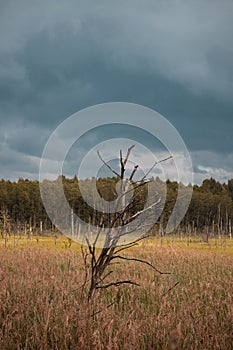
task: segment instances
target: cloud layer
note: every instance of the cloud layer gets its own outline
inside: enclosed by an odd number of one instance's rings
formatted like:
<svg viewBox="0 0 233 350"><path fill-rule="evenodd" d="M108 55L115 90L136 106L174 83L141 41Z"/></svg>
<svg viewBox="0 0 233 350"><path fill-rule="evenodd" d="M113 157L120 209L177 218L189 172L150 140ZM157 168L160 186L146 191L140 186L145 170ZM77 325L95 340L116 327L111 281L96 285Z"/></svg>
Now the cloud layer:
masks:
<svg viewBox="0 0 233 350"><path fill-rule="evenodd" d="M37 177L39 159L49 133L63 120L71 114L82 108L98 103L114 101L124 101L138 103L152 108L160 112L177 128L191 152L197 181L201 181L202 177L198 172L207 169L205 176L215 176L222 181L233 176L232 154L233 76L233 47L232 43L233 27L233 3L229 1L146 1L142 2L133 0L115 2L111 1L101 1L97 3L90 1L42 1L34 2L23 0L2 2L0 13L0 157L1 166L0 177L7 177L16 179L20 176Z"/></svg>

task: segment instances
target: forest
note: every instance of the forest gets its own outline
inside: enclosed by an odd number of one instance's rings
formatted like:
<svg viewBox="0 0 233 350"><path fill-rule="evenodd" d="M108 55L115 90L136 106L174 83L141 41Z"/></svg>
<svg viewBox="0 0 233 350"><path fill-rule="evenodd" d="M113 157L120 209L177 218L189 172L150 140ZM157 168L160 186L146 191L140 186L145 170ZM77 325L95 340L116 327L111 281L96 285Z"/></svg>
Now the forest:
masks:
<svg viewBox="0 0 233 350"><path fill-rule="evenodd" d="M39 182L21 178L16 182L2 179L0 182L0 230L2 237L6 234L16 233L35 234L48 234L55 229L45 210L41 199ZM203 181L202 185L194 185L193 190L192 199L187 212L179 227L174 233L204 234L207 238L212 235L218 234L231 236L233 221L233 179L223 184L212 178ZM71 207L71 215L72 217L72 210L83 220L88 223L98 224L100 217L100 213L89 206L82 197L79 186L81 181L84 187L88 188L91 182L96 181L98 191L105 200L113 200L116 193L114 190L117 181L116 177L109 178L105 178L78 180L76 176L70 179L62 176L62 182L65 195ZM163 235L166 224L176 200L178 188L178 182L167 180L165 183L158 178L152 180L160 187L166 186L166 191L165 204L159 219L150 232L154 235ZM138 210L143 203L146 197L146 185L135 188L133 199L134 204L131 210ZM47 181L49 196L55 195L53 189L57 181ZM108 215L106 215L104 219L107 226ZM52 200L56 203L56 197ZM71 217L66 219L71 221Z"/></svg>

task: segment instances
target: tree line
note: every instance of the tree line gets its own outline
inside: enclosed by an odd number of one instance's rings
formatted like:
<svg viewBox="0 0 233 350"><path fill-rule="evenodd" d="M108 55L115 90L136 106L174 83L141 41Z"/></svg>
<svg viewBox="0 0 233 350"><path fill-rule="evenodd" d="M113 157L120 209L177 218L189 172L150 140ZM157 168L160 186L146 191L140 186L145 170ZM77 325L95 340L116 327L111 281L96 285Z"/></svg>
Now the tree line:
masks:
<svg viewBox="0 0 233 350"><path fill-rule="evenodd" d="M1 235L13 233L36 233L45 234L55 229L44 208L40 194L39 182L20 178L16 183L8 180L0 179L0 229ZM192 199L187 212L181 223L179 228L182 232L198 234L204 232L208 235L211 234L229 234L231 237L233 221L233 179L223 184L212 178L203 181L202 185L193 185L193 192ZM81 219L88 223L96 225L103 219L107 226L110 214L104 215L97 210L95 210L84 201L80 189L80 184L82 181L82 188L87 189L87 193L91 193L88 189L93 181L97 181L97 188L99 193L105 200L110 201L114 200L117 196L116 189L117 178L113 177L93 179L78 180L76 176L70 179L62 176L62 182L65 195L72 209L70 215L66 220L72 220L72 211L78 215ZM158 188L166 187L166 192L165 205L157 223L153 226L152 233L164 235L164 229L169 218L177 198L178 186L178 182L167 180L165 183L158 178L152 179ZM143 187L136 185L132 200L133 204L128 208L131 212L140 210L144 205L147 195L146 182ZM53 202L56 203L56 199L54 196L53 186L56 185L56 181L50 181L46 180L48 184L48 190Z"/></svg>

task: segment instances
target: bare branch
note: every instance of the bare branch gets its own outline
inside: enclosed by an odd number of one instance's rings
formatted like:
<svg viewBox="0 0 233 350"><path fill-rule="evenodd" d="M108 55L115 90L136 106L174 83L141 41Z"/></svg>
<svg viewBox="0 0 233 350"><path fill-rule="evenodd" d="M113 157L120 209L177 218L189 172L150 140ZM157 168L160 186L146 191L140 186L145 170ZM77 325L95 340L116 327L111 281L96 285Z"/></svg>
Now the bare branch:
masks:
<svg viewBox="0 0 233 350"><path fill-rule="evenodd" d="M147 261L142 259L134 258L129 258L122 256L118 255L114 255L111 259L111 260L116 259L120 259L130 261L134 261L138 262L143 263L149 266L154 270L160 274L162 275L163 274L172 274L169 272L163 272L154 267L154 265L153 265Z"/></svg>
<svg viewBox="0 0 233 350"><path fill-rule="evenodd" d="M126 166L131 150L136 146L134 145L132 145L132 146L128 148L126 156L123 163L124 167Z"/></svg>
<svg viewBox="0 0 233 350"><path fill-rule="evenodd" d="M112 172L118 177L120 177L120 173L119 175L114 169L112 169L110 165L106 162L105 161L100 154L99 150L98 152L97 150L97 154L100 159L108 169Z"/></svg>
<svg viewBox="0 0 233 350"><path fill-rule="evenodd" d="M135 174L138 168L138 165L135 165L133 170L129 178L129 181L132 181L133 177Z"/></svg>
<svg viewBox="0 0 233 350"><path fill-rule="evenodd" d="M163 159L159 161L156 161L153 165L143 177L141 180L142 181L144 180L155 167L156 166L161 163L172 158L172 156L168 156L168 157Z"/></svg>
<svg viewBox="0 0 233 350"><path fill-rule="evenodd" d="M112 269L111 271L110 271L107 273L106 274L102 279L101 277L101 282L103 282L109 275L113 273ZM97 284L98 284L98 283L97 282Z"/></svg>
<svg viewBox="0 0 233 350"><path fill-rule="evenodd" d="M100 221L99 229L96 236L95 240L93 244L93 248L95 248L96 245L99 238L100 233L103 226L104 220L104 215L102 215Z"/></svg>
<svg viewBox="0 0 233 350"><path fill-rule="evenodd" d="M81 250L84 264L85 272L84 282L83 283L80 288L82 289L82 294L84 294L84 288L87 282L88 277L88 273L87 262L88 253L85 254L83 248L82 244L81 246Z"/></svg>
<svg viewBox="0 0 233 350"><path fill-rule="evenodd" d="M95 246L93 245L91 249L91 244L87 237L86 238L87 243L91 256L91 279L93 279L93 273L95 269L96 264L97 265L95 253Z"/></svg>
<svg viewBox="0 0 233 350"><path fill-rule="evenodd" d="M117 247L124 247L124 246L133 244L138 242L142 240L150 237L149 233L148 235L144 235L144 236L137 239L129 243L123 244L121 244Z"/></svg>
<svg viewBox="0 0 233 350"><path fill-rule="evenodd" d="M116 254L122 251L130 248L139 244L140 243L129 244L131 243L127 244L126 243L125 247L123 247L120 249L114 252L114 254Z"/></svg>
<svg viewBox="0 0 233 350"><path fill-rule="evenodd" d="M118 197L120 198L131 192L136 190L137 189L142 186L144 186L150 182L152 181L148 181L146 182L142 182L138 183L135 187L131 188L123 193L124 194L122 194ZM136 184L135 182L134 184Z"/></svg>
<svg viewBox="0 0 233 350"><path fill-rule="evenodd" d="M161 198L159 198L157 202L154 203L150 206L140 211L139 211L126 220L125 224L127 224L134 220L137 217L141 214L151 209L161 201Z"/></svg>
<svg viewBox="0 0 233 350"><path fill-rule="evenodd" d="M123 247L119 249L114 252L114 255L119 253L119 252L127 249L139 244L138 242L145 239L149 237L149 235L139 238L136 240L132 242L120 245L119 247Z"/></svg>
<svg viewBox="0 0 233 350"><path fill-rule="evenodd" d="M85 237L89 251L92 256L93 252L92 246L88 238L86 237Z"/></svg>
<svg viewBox="0 0 233 350"><path fill-rule="evenodd" d="M120 159L121 171L121 175L120 176L122 180L124 177L125 168L124 165L122 153L122 150L120 150Z"/></svg>
<svg viewBox="0 0 233 350"><path fill-rule="evenodd" d="M161 295L161 298L167 294L173 289L181 282L177 281L176 283L165 292Z"/></svg>
<svg viewBox="0 0 233 350"><path fill-rule="evenodd" d="M129 210L135 205L133 204L135 203L131 202L120 212L116 215L114 216L111 222L111 227L115 227L114 226L118 219L123 218L127 210ZM140 211L139 211L133 215L127 220L122 223L122 226L126 225L132 221L138 216L144 212L151 209L161 201L161 198L159 198L157 202L153 203L151 206L144 209ZM141 186L144 184L140 184L136 186L136 188ZM126 192L127 193L128 193L133 190L132 189ZM139 201L138 203L140 203Z"/></svg>
<svg viewBox="0 0 233 350"><path fill-rule="evenodd" d="M107 288L111 286L113 286L117 287L123 284L129 284L139 286L141 285L133 281L129 280L124 280L122 281L117 281L108 283L104 285L98 286L97 285L96 289L103 289Z"/></svg>

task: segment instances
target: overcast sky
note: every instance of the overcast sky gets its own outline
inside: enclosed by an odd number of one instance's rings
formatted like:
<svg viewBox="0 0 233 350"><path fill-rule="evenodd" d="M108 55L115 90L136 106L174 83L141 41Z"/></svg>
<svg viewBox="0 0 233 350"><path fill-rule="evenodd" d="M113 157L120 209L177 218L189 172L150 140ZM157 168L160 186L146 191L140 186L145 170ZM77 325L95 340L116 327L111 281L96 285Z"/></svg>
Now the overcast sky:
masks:
<svg viewBox="0 0 233 350"><path fill-rule="evenodd" d="M81 109L99 103L115 101L133 102L155 109L170 121L176 128L184 140L191 155L193 163L195 181L199 183L205 178L212 176L222 182L233 177L233 20L233 2L229 0L182 0L171 0L77 1L57 0L51 1L1 0L0 6L0 177L16 180L20 177L34 179L38 178L38 173L40 158L47 139L52 131L66 118ZM89 147L88 138L82 142L83 149Z"/></svg>

